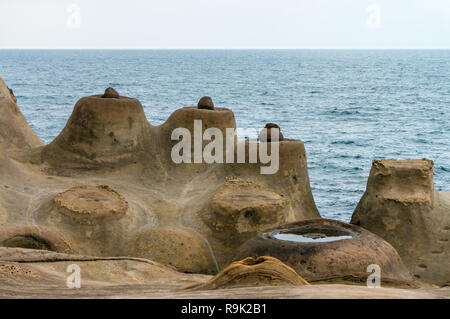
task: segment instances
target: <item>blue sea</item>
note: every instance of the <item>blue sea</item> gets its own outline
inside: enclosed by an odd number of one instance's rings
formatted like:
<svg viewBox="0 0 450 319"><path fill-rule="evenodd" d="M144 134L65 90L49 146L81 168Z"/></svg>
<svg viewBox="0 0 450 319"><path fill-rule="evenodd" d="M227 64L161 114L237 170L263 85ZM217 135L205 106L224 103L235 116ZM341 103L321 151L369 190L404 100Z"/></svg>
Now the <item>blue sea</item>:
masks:
<svg viewBox="0 0 450 319"><path fill-rule="evenodd" d="M89 50L0 50L0 75L16 95L20 108L39 137L48 143L61 131L70 115L76 101L83 96L102 93L106 87L112 86L122 95L138 98L144 107L148 119L154 126L163 123L174 110L183 106L195 105L200 97L207 95L212 97L216 105L233 109L239 128L262 128L267 121L279 124L285 137L299 139L305 143L312 191L321 216L349 222L352 213L364 191L373 158L427 158L434 161L435 182L437 190L450 190L450 50L413 51L289 50L134 50L127 51Z"/></svg>

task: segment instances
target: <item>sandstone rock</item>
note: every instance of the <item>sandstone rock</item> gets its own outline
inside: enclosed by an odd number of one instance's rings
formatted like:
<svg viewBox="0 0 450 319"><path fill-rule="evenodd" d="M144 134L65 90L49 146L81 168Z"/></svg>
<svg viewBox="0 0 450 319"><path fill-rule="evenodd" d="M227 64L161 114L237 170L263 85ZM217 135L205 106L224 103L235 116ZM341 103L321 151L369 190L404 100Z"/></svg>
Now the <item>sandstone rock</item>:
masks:
<svg viewBox="0 0 450 319"><path fill-rule="evenodd" d="M274 286L296 286L309 285L309 283L302 278L290 267L275 258L262 256L255 259L250 257L244 259L240 261L234 262L209 281L192 289L193 290L227 289L241 287Z"/></svg>
<svg viewBox="0 0 450 319"><path fill-rule="evenodd" d="M105 98L120 98L120 96L118 92L114 89L110 87L106 89L102 97Z"/></svg>
<svg viewBox="0 0 450 319"><path fill-rule="evenodd" d="M107 257L127 256L152 258L187 272L215 273L228 265L237 247L262 229L286 222L319 216L310 190L305 149L302 142L291 140L280 143L280 171L271 175L263 175L260 171L261 162L249 162L246 148L246 163L176 164L171 159L172 146L178 141L171 141L172 130L182 127L194 134L194 120L202 120L202 133L209 128L219 128L225 137L227 128L236 128L236 122L232 110L217 107L212 111L195 107L187 107L174 111L163 125L152 126L145 117L141 104L135 99L125 97L107 98L97 95L79 99L65 127L55 140L47 146L27 149L27 147L15 148L14 152L3 152L7 144L0 138L0 224L6 235L6 245L41 248L57 251L67 250L74 254ZM36 229L25 234L11 231L17 226ZM43 228L59 234L55 238L43 232L39 233ZM58 239L61 233L65 246L58 246ZM236 157L237 142L231 150ZM238 145L248 147L247 140ZM234 182L225 182L228 175ZM106 189L95 185L110 185ZM237 141L236 135L232 134L233 141ZM13 102L8 94L8 101Z"/></svg>
<svg viewBox="0 0 450 319"><path fill-rule="evenodd" d="M58 252L71 253L72 251L68 242L64 235L56 229L44 226L18 225L0 226L0 247L15 247L33 249L38 249Z"/></svg>
<svg viewBox="0 0 450 319"><path fill-rule="evenodd" d="M214 110L214 104L210 96L205 96L201 98L198 103L198 109L203 109Z"/></svg>
<svg viewBox="0 0 450 319"><path fill-rule="evenodd" d="M278 139L274 139L274 141L283 141L284 139L283 135L281 132L280 128L277 124L271 123L267 123L263 129L261 131L258 137L258 140L262 142L271 142L272 140L271 133L272 135L272 129L278 131Z"/></svg>
<svg viewBox="0 0 450 319"><path fill-rule="evenodd" d="M57 195L53 199L56 207L56 211L65 217L74 220L78 223L83 224L88 224L103 222L113 219L119 219L123 217L128 209L128 204L122 195L105 185L106 186L82 186L74 187L64 192Z"/></svg>
<svg viewBox="0 0 450 319"><path fill-rule="evenodd" d="M68 122L63 130L50 144L46 146L42 154L44 160L55 167L74 168L94 168L131 163L135 161L138 153L143 151L145 142L150 139L149 134L149 124L146 119L141 103L135 99L125 97L115 98L103 98L99 95L82 98L78 101Z"/></svg>
<svg viewBox="0 0 450 319"><path fill-rule="evenodd" d="M235 260L239 260L244 256L256 257L263 256L270 256L278 259L292 268L303 278L311 283L337 282L358 283L365 284L368 276L367 267L372 264L378 265L381 270L381 285L389 285L409 287L414 286L413 279L404 265L399 255L391 245L382 239L362 228L333 220L325 219L311 219L287 224L260 232L257 236L244 244L238 249Z"/></svg>
<svg viewBox="0 0 450 319"><path fill-rule="evenodd" d="M28 149L45 145L44 144L31 129L16 103L16 99L11 89L7 87L2 78L0 78L0 141L2 141L7 149ZM1 157L5 154L0 154Z"/></svg>
<svg viewBox="0 0 450 319"><path fill-rule="evenodd" d="M212 274L217 272L217 267L215 266L212 254L205 240L197 234L189 230L178 227L165 226L155 228L149 227L145 227L136 234L127 244L125 254L148 259L153 260L165 265L169 265L175 267L179 272Z"/></svg>
<svg viewBox="0 0 450 319"><path fill-rule="evenodd" d="M201 217L205 223L211 230L211 237L213 237L225 247L221 249L216 245L216 251L224 249L223 253L228 257L233 254L233 251L246 241L254 236L260 231L266 228L290 221L296 220L289 208L289 199L267 189L261 184L248 180L241 179L236 177L227 177L225 184L210 198L208 208L201 212ZM221 264L228 263L230 260L222 260L220 252L215 254L217 254Z"/></svg>
<svg viewBox="0 0 450 319"><path fill-rule="evenodd" d="M432 284L443 285L450 282L450 244L450 192L437 192L434 187L433 178L433 162L425 159L419 160L380 160L374 159L372 165L366 190L352 216L351 223L365 228L381 237L394 246L410 271L416 278Z"/></svg>

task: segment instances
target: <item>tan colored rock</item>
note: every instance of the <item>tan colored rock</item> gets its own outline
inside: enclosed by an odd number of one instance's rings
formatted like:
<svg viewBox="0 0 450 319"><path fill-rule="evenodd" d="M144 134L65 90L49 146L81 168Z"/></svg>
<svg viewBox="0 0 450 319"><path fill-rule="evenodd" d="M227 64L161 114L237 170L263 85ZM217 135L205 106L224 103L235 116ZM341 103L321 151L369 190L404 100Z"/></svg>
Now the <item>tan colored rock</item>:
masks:
<svg viewBox="0 0 450 319"><path fill-rule="evenodd" d="M110 87L106 89L102 97L105 98L120 98L120 96L118 92L114 89Z"/></svg>
<svg viewBox="0 0 450 319"><path fill-rule="evenodd" d="M395 249L386 241L362 228L331 219L312 219L286 224L260 232L256 237L248 241L238 249L234 260L238 260L246 256L256 258L260 256L270 256L278 259L295 270L299 275L310 283L356 283L365 284L368 276L367 267L373 264L379 265L381 272L381 285L408 287L416 287L415 283Z"/></svg>
<svg viewBox="0 0 450 319"><path fill-rule="evenodd" d="M38 227L37 226L19 225L8 225L6 226L0 226L0 247L24 248L33 249L39 249L49 251L68 253L73 252L66 237L58 230L54 228L42 226Z"/></svg>
<svg viewBox="0 0 450 319"><path fill-rule="evenodd" d="M72 188L54 197L54 202L56 207L56 211L64 216L81 224L89 224L101 222L106 222L112 219L119 219L123 217L128 209L128 204L123 197L123 196L106 185L100 186L80 186Z"/></svg>
<svg viewBox="0 0 450 319"><path fill-rule="evenodd" d="M225 184L210 198L208 206L200 215L203 221L210 229L210 237L214 238L216 256L222 265L229 262L229 258L239 246L254 236L260 231L266 228L290 221L296 220L290 209L289 205L289 199L265 188L262 184L250 180L246 180L235 177L227 177Z"/></svg>
<svg viewBox="0 0 450 319"><path fill-rule="evenodd" d="M273 141L283 141L284 139L283 135L281 132L280 128L277 124L271 123L267 123L263 129L261 131L258 137L258 140L262 142L271 142L272 140L271 133L272 135L272 129L278 133L278 137Z"/></svg>
<svg viewBox="0 0 450 319"><path fill-rule="evenodd" d="M205 96L201 98L198 103L198 109L205 109L214 110L214 104L210 96Z"/></svg>
<svg viewBox="0 0 450 319"><path fill-rule="evenodd" d="M425 159L419 160L380 160L374 159L372 165L366 190L352 216L351 223L365 228L383 238L395 247L411 273L419 280L434 284L441 285L450 283L450 243L450 192L437 192L434 187L433 176L433 162Z"/></svg>
<svg viewBox="0 0 450 319"><path fill-rule="evenodd" d="M236 122L232 110L217 107L212 111L195 107L185 107L174 111L163 125L153 126L146 119L140 102L128 97L107 98L97 95L79 99L65 127L55 140L47 146L34 148L15 148L14 152L3 152L7 142L0 140L0 207L5 213L0 216L0 224L11 236L5 239L8 245L40 247L60 252L57 239L38 231L45 228L62 235L67 248L72 254L108 257L128 256L153 258L187 272L215 273L228 265L237 247L261 229L281 223L319 216L310 190L305 149L302 141L280 141L280 169L273 175L260 174L261 162L248 163L248 141L238 141L246 149L246 163L183 163L177 164L172 161L171 150L176 141L171 140L173 129L185 128L194 133L194 120L202 120L201 135L209 128L217 128L225 134L227 128L236 128ZM46 235L36 241L19 239L8 240L16 235L8 230L17 227L35 227L37 234ZM214 219L224 213L223 226ZM237 137L232 133L235 144L231 151L236 155ZM238 181L234 186L227 182L227 176ZM108 184L109 190L100 186ZM227 216L229 210L234 212Z"/></svg>
<svg viewBox="0 0 450 319"><path fill-rule="evenodd" d="M145 148L144 144L149 137L149 125L147 121L141 104L138 100L126 97L114 98L103 98L100 94L80 99L76 104L69 120L62 132L50 144L46 146L42 154L44 160L53 166L67 168L98 168L131 163L136 161L139 152L143 152Z"/></svg>
<svg viewBox="0 0 450 319"><path fill-rule="evenodd" d="M217 269L213 259L212 253L204 239L190 230L177 227L168 226L152 228L145 227L127 243L123 255L129 255L153 260L162 264L173 266L180 272L193 273L200 273L211 274L216 273Z"/></svg>
<svg viewBox="0 0 450 319"><path fill-rule="evenodd" d="M232 263L213 278L207 282L199 286L193 288L192 290L200 290L227 289L241 287L274 286L297 286L308 285L310 284L301 277L290 267L284 264L276 258L266 256L262 256L255 259L250 257Z"/></svg>
<svg viewBox="0 0 450 319"><path fill-rule="evenodd" d="M27 149L45 145L44 144L31 129L16 103L17 100L12 92L12 90L8 88L2 78L0 78L0 141L2 141L7 149ZM4 154L0 154L1 157Z"/></svg>

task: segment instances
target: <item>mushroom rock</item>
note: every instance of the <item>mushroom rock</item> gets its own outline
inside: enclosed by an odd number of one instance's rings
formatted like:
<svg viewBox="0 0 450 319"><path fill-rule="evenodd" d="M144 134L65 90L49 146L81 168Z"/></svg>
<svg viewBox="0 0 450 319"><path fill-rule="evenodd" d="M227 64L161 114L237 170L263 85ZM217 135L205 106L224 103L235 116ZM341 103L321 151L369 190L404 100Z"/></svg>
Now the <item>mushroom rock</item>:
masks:
<svg viewBox="0 0 450 319"><path fill-rule="evenodd" d="M368 266L374 264L379 265L381 272L381 285L414 286L414 281L395 249L388 243L379 237L362 228L335 220L323 219L310 219L283 225L260 232L257 236L243 244L238 250L234 260L238 260L248 256L256 258L260 256L270 256L276 258L294 269L299 275L310 283L365 283L369 274L367 270Z"/></svg>
<svg viewBox="0 0 450 319"><path fill-rule="evenodd" d="M297 274L294 270L277 259L267 256L263 256L255 259L250 257L232 263L218 274L210 280L203 284L192 288L191 290L201 290L226 289L244 287L269 286L298 286L309 285L309 283Z"/></svg>
<svg viewBox="0 0 450 319"><path fill-rule="evenodd" d="M411 273L422 281L438 285L448 284L450 280L450 244L450 192L437 192L434 187L433 176L433 162L425 159L407 160L394 160L390 159L382 160L374 159L368 180L366 190L352 216L351 223L365 228L381 237L394 246Z"/></svg>
<svg viewBox="0 0 450 319"><path fill-rule="evenodd" d="M246 180L235 177L227 177L224 184L210 199L207 208L200 213L202 219L209 229L209 237L213 238L212 243L219 264L224 265L230 261L226 259L244 242L253 237L260 231L269 227L290 221L296 220L289 206L289 198L285 197L267 189L259 183L250 180Z"/></svg>
<svg viewBox="0 0 450 319"><path fill-rule="evenodd" d="M185 228L170 226L162 226L160 227L144 227L135 235L129 240L125 246L123 254L149 259L163 264L173 266L180 272L212 274L216 273L217 269L210 249L207 242L199 235L193 231Z"/></svg>
<svg viewBox="0 0 450 319"><path fill-rule="evenodd" d="M0 78L0 138L6 145L6 149L28 149L45 145L37 136L30 127L28 123L18 107L16 103L17 100L12 92L12 90L8 88L2 78Z"/></svg>
<svg viewBox="0 0 450 319"><path fill-rule="evenodd" d="M277 124L271 123L267 123L263 129L261 131L258 137L258 140L262 142L270 142L273 140L271 139L272 129L273 129L277 130L279 135L277 140L275 141L283 141L284 139L283 135L281 132L280 128Z"/></svg>
<svg viewBox="0 0 450 319"><path fill-rule="evenodd" d="M198 103L198 109L203 109L214 110L214 104L210 96L205 96L201 98Z"/></svg>
<svg viewBox="0 0 450 319"><path fill-rule="evenodd" d="M51 166L69 168L95 168L111 166L135 162L138 155L144 151L147 143L151 140L150 135L150 125L147 121L141 103L136 99L121 96L117 98L103 98L102 94L82 98L76 103L72 114L62 132L43 150L42 156ZM104 94L108 96L115 95L107 90Z"/></svg>
<svg viewBox="0 0 450 319"><path fill-rule="evenodd" d="M114 89L110 87L106 89L102 97L105 98L120 98L119 93Z"/></svg>

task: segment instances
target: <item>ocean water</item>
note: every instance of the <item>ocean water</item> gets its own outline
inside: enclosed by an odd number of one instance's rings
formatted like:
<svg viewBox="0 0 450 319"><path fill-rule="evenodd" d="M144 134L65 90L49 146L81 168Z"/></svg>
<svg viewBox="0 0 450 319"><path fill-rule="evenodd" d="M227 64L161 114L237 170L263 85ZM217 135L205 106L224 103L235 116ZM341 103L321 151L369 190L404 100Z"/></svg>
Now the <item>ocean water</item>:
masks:
<svg viewBox="0 0 450 319"><path fill-rule="evenodd" d="M138 98L144 107L148 119L154 126L163 123L173 111L182 106L195 105L199 98L205 95L212 96L216 106L228 107L234 111L239 128L262 128L266 122L278 122L285 137L299 139L305 143L312 191L321 216L348 222L364 190L373 158L428 158L434 161L435 182L437 190L450 190L450 51L386 51L280 50L208 50L204 51L186 50L173 51L155 50L111 51L106 50L68 51L0 50L0 75L14 91L20 108L39 137L48 143L61 131L70 115L76 101L83 96L102 93L106 87L112 86L122 95Z"/></svg>

